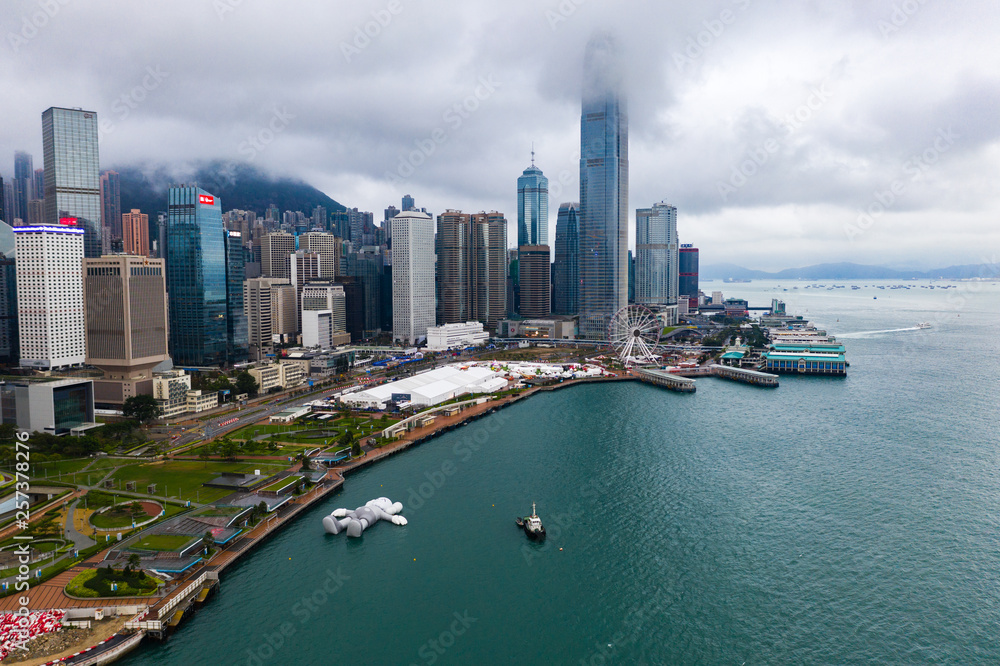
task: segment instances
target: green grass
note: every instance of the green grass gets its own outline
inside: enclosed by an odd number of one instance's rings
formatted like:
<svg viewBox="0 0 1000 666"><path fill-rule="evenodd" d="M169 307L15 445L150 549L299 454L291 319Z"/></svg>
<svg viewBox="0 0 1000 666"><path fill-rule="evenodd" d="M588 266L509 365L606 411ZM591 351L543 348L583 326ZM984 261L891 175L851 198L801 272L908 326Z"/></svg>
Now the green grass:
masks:
<svg viewBox="0 0 1000 666"><path fill-rule="evenodd" d="M143 537L135 543L129 544L129 547L143 550L164 551L172 552L180 550L191 543L199 540L199 538L185 535L163 535L153 534Z"/></svg>
<svg viewBox="0 0 1000 666"><path fill-rule="evenodd" d="M248 507L230 506L209 506L192 514L193 516L204 517L231 517L239 514L247 510Z"/></svg>
<svg viewBox="0 0 1000 666"><path fill-rule="evenodd" d="M119 505L102 513L95 513L90 516L90 521L95 527L107 529L112 528L127 527L131 527L133 522L137 523L141 523L153 518L144 511L136 517L133 518L131 507L131 503Z"/></svg>
<svg viewBox="0 0 1000 666"><path fill-rule="evenodd" d="M72 579L65 587L67 593L74 596L91 598L100 597L146 596L156 592L160 581L141 571L129 574L108 568L86 570ZM111 583L117 583L117 590L112 590Z"/></svg>
<svg viewBox="0 0 1000 666"><path fill-rule="evenodd" d="M203 484L219 476L224 472L252 472L259 468L263 474L270 474L287 468L287 464L263 462L227 462L184 460L170 460L164 462L137 464L131 465L118 470L113 477L123 488L127 481L135 481L137 491L143 494L150 483L157 483L155 494L162 497L166 491L170 497L178 497L183 500L197 500L203 503L209 503L230 494L231 490L203 487Z"/></svg>
<svg viewBox="0 0 1000 666"><path fill-rule="evenodd" d="M298 476L291 476L277 481L259 490L266 491L279 492L292 486L302 481L304 477Z"/></svg>

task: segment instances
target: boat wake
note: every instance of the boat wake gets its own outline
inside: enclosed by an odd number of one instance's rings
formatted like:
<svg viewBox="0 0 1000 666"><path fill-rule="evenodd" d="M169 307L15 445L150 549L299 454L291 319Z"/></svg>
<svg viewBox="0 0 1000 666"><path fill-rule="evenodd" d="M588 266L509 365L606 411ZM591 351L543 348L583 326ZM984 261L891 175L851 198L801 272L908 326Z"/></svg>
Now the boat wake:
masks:
<svg viewBox="0 0 1000 666"><path fill-rule="evenodd" d="M876 335L900 332L904 332L921 330L927 327L914 326L901 328L867 331L839 334L836 335L837 338L862 338Z"/></svg>

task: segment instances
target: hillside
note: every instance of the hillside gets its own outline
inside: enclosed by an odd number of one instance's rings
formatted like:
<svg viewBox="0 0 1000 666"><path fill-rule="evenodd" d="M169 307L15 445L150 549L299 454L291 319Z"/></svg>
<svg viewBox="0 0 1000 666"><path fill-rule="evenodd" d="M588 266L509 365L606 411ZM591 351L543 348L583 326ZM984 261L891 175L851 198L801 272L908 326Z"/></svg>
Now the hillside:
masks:
<svg viewBox="0 0 1000 666"><path fill-rule="evenodd" d="M995 270L989 271L990 267L976 264L953 266L925 271L911 270L900 270L877 266L872 266L843 262L787 269L776 272L769 272L745 268L734 264L720 264L703 266L700 271L701 277L708 279L815 279L934 279L938 278L963 279L980 277L993 278L998 277Z"/></svg>
<svg viewBox="0 0 1000 666"><path fill-rule="evenodd" d="M275 178L250 165L218 162L211 162L184 173L171 172L164 166L143 167L129 166L113 168L120 173L122 211L138 209L152 216L167 208L166 191L170 185L192 183L221 198L223 211L238 209L253 211L262 216L270 204L276 204L280 211L293 210L310 214L316 205L324 206L328 212L343 211L345 207L322 192L304 182L288 178Z"/></svg>

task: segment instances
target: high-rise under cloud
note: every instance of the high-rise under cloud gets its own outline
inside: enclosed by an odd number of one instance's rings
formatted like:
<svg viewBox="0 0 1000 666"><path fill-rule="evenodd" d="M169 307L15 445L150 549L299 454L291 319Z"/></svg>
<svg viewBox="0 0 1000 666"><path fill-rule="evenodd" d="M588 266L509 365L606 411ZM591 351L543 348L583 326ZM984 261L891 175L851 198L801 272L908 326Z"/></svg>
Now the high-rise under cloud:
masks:
<svg viewBox="0 0 1000 666"><path fill-rule="evenodd" d="M97 113L90 111L52 107L42 113L42 131L45 175L44 220L46 224L58 224L63 217L76 218L75 225L84 229L84 252L86 257L100 257L102 253L102 211L100 186Z"/></svg>
<svg viewBox="0 0 1000 666"><path fill-rule="evenodd" d="M609 321L616 311L628 304L628 118L623 69L617 46L610 35L602 33L591 38L585 52L581 123L580 196L579 229L579 287L580 335L586 339L605 339Z"/></svg>
<svg viewBox="0 0 1000 666"><path fill-rule="evenodd" d="M548 245L548 180L534 163L534 151L532 151L532 163L517 180L518 210L518 246L525 245Z"/></svg>

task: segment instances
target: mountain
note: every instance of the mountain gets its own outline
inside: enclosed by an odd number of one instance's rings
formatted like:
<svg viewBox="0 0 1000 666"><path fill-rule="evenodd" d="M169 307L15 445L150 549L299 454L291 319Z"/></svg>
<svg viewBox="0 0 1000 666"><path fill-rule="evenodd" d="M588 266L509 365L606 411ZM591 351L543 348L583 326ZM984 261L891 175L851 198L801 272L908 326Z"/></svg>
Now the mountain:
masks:
<svg viewBox="0 0 1000 666"><path fill-rule="evenodd" d="M120 175L120 184L122 212L138 209L154 217L157 212L167 210L166 190L173 184L196 184L203 189L221 198L223 212L234 209L254 211L262 217L269 204L275 204L280 211L301 211L309 216L316 205L325 207L328 213L345 210L344 206L317 189L302 181L289 178L276 178L250 165L221 162L209 162L183 172L170 171L166 166L127 166L114 168Z"/></svg>
<svg viewBox="0 0 1000 666"><path fill-rule="evenodd" d="M773 272L750 269L733 264L716 264L701 267L700 276L709 279L812 279L928 279L933 278L964 279L980 277L998 278L996 267L977 264L953 266L925 271L892 269L887 267L862 265L848 262L822 264Z"/></svg>

